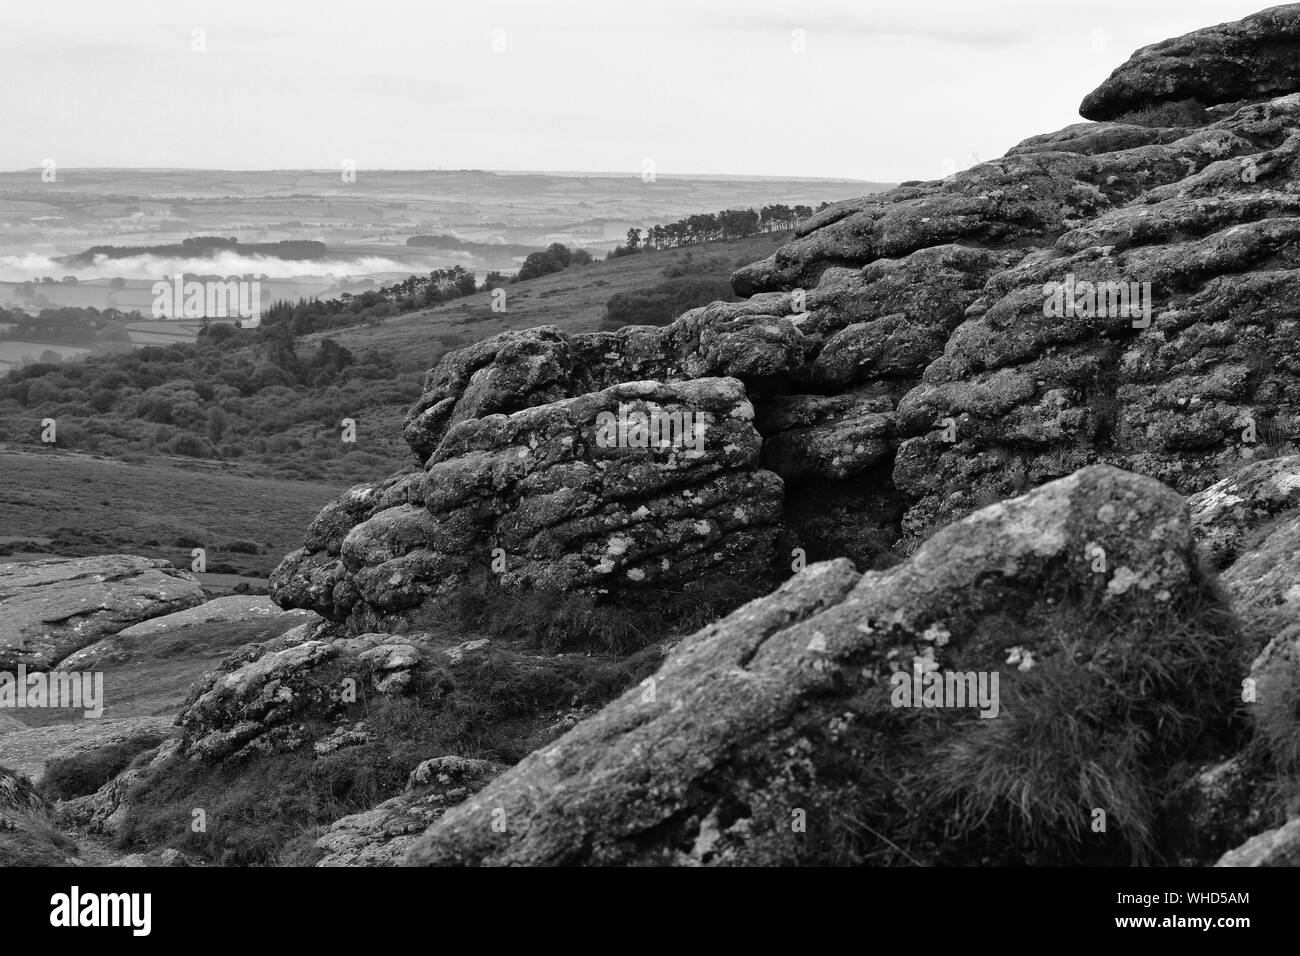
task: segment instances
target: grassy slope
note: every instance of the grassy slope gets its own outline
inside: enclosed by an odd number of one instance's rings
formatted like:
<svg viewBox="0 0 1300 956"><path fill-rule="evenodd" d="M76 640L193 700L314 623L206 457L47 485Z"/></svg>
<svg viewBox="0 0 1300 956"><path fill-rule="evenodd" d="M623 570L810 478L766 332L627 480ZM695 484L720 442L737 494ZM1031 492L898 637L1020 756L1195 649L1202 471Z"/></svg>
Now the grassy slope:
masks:
<svg viewBox="0 0 1300 956"><path fill-rule="evenodd" d="M173 543L180 537L194 538L206 547L208 568L226 563L248 574L265 575L285 553L301 545L302 534L319 509L343 489L335 484L252 477L214 463L165 456L138 466L113 459L46 449L39 450L0 446L0 541L16 538L54 539L45 549L51 553L75 555L126 553L165 559L182 568L190 567L190 548ZM261 555L230 553L223 546L238 539L259 543Z"/></svg>
<svg viewBox="0 0 1300 956"><path fill-rule="evenodd" d="M680 249L664 250L593 263L505 287L508 312L492 313L490 294L480 293L434 307L384 319L374 324L307 336L303 353L309 355L312 343L328 336L351 350L378 348L421 366L430 366L443 349L442 338L454 337L466 345L507 330L553 325L571 333L596 330L605 316L605 304L614 294L652 286L662 281L665 268L691 260L698 262L719 259L719 268L705 275L727 279L737 267L767 257L791 237L789 231Z"/></svg>

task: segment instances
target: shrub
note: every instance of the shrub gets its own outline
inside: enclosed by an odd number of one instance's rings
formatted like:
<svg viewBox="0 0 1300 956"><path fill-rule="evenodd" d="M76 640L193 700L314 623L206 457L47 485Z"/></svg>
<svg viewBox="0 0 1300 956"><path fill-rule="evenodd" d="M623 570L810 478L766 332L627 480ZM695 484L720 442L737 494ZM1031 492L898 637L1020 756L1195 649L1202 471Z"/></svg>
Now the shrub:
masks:
<svg viewBox="0 0 1300 956"><path fill-rule="evenodd" d="M1203 126L1217 118L1213 114L1207 112L1205 106L1192 99L1160 103L1134 110L1115 118L1114 122L1150 127L1194 127Z"/></svg>
<svg viewBox="0 0 1300 956"><path fill-rule="evenodd" d="M716 301L737 301L729 281L717 278L684 277L667 279L655 286L629 292L616 293L607 303L604 327L614 329L629 325L665 325L687 310Z"/></svg>

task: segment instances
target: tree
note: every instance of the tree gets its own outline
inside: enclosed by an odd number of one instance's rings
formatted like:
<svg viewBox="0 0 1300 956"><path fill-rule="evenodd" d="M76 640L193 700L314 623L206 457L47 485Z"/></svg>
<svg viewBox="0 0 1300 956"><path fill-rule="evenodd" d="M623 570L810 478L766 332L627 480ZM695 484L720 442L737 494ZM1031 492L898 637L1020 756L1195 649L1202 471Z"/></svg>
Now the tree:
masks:
<svg viewBox="0 0 1300 956"><path fill-rule="evenodd" d="M207 424L207 429L209 440L214 444L219 443L224 435L227 425L225 414L219 407L214 407L209 412Z"/></svg>
<svg viewBox="0 0 1300 956"><path fill-rule="evenodd" d="M626 235L626 247L631 250L635 251L639 249L641 241L641 229L637 228L630 228Z"/></svg>

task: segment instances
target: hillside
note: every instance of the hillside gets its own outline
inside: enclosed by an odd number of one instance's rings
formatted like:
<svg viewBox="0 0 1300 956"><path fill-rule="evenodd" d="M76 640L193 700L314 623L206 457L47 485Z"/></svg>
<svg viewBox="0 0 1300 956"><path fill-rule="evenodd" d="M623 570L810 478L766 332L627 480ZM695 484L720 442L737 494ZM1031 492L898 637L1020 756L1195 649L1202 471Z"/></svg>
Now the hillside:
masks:
<svg viewBox="0 0 1300 956"><path fill-rule="evenodd" d="M236 468L165 456L133 462L51 449L0 445L0 562L43 555L79 556L106 553L129 553L168 560L180 568L190 568L192 548L203 546L211 573L203 579L216 590L238 582L222 575L251 576L250 584L262 583L281 555L320 507L342 490L340 484L276 479L242 473Z"/></svg>
<svg viewBox="0 0 1300 956"><path fill-rule="evenodd" d="M394 470L412 459L400 436L404 415L419 395L424 372L450 350L496 332L552 323L575 332L598 329L611 295L661 283L665 271L687 268L708 280L725 281L736 265L773 252L789 233L773 233L746 239L621 257L507 286L507 312L493 313L487 292L416 312L296 339L295 346L303 364L311 365L326 338L357 356L357 364L326 380L298 381L270 368L266 344L223 342L220 363L188 346L156 354L157 364L140 361L140 354L104 357L84 366L50 366L18 388L0 383L0 554L86 555L114 551L164 558L187 567L189 548L175 546L177 539L199 540L209 547L209 563L263 580L317 510L343 489L379 470ZM39 441L42 419L57 420L59 441L53 449ZM341 444L338 421L347 416L358 422L355 443ZM243 540L258 542L260 556L227 551L223 544ZM211 443L214 415L227 423L218 442ZM256 507L230 508L230 501L256 503ZM211 577L214 587L234 582Z"/></svg>
<svg viewBox="0 0 1300 956"><path fill-rule="evenodd" d="M594 331L604 319L606 303L615 294L656 285L667 271L694 262L702 269L700 276L729 280L734 269L774 253L791 235L787 232L773 232L747 238L651 252L602 261L506 286L506 312L493 312L490 294L483 293L355 328L304 337L309 344L328 336L350 350L379 349L412 366L431 367L445 350L444 340L467 344L506 331L551 325L570 332Z"/></svg>
<svg viewBox="0 0 1300 956"><path fill-rule="evenodd" d="M211 613L191 575L126 555L0 568L0 591L16 611L0 622L0 664L103 663L137 679L159 665L165 687L126 702L129 717L176 699L194 664L183 652L188 626L232 652L193 681L166 741L153 726L128 747L61 743L35 797L20 778L6 784L41 820L131 853L182 853L215 865L1127 867L1295 865L1300 852L1300 176L1300 3L1140 49L1082 102L1087 121L1029 138L963 172L833 204L731 275L732 293L660 324L599 328L601 300L666 277L660 254L589 266L506 289L507 313L474 299L295 339L291 322L253 336L204 336L183 371L239 378L238 351L260 346L258 374L294 429L296 386L362 404L368 444L355 456L319 456L323 473L368 466L400 442L410 454L325 503L271 574L268 605ZM0 733L31 766L35 728ZM54 400L22 377L0 400ZM232 384L231 411L272 413ZM418 395L399 421L397 395L419 377ZM186 825L193 807L210 810L210 830Z"/></svg>

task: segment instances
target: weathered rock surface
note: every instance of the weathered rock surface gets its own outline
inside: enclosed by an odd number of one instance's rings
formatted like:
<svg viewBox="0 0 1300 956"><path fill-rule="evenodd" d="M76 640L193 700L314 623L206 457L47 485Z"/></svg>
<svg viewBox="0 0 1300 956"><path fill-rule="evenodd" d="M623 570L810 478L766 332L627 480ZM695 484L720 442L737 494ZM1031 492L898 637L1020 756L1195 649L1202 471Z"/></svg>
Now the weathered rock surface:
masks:
<svg viewBox="0 0 1300 956"><path fill-rule="evenodd" d="M173 715L115 718L82 719L75 722L16 730L0 737L0 765L7 766L39 783L48 762L73 758L110 745L129 746L143 739L167 737L174 734Z"/></svg>
<svg viewBox="0 0 1300 956"><path fill-rule="evenodd" d="M208 646L212 632L225 628L239 631L236 646L255 641L246 634L260 634L263 627L278 628L282 631L312 621L315 616L305 611L284 611L263 595L230 595L213 599L192 607L135 624L72 654L61 663L65 669L102 669L144 656L145 649L153 649L164 641L174 645L177 637L193 637ZM279 635L267 634L263 640Z"/></svg>
<svg viewBox="0 0 1300 956"><path fill-rule="evenodd" d="M266 642L293 628L321 620L314 613L303 610L282 610L265 595L229 595L180 611L135 624L68 656L60 665L61 669L105 672L105 715L115 717L176 713L184 705L190 686L234 651L247 644Z"/></svg>
<svg viewBox="0 0 1300 956"><path fill-rule="evenodd" d="M779 477L758 467L761 443L743 387L736 379L705 378L674 385L638 381L512 413L458 421L444 437L422 473L389 487L355 489L313 529L319 549L291 554L272 577L272 596L283 606L306 607L360 629L389 623L434 595L445 595L494 571L506 589L571 590L580 588L631 589L698 580L720 572L761 575L769 566L783 489ZM646 436L635 429L609 431L611 419L639 414L661 416L659 433ZM356 520L344 534L343 514Z"/></svg>
<svg viewBox="0 0 1300 956"><path fill-rule="evenodd" d="M1300 866L1300 817L1279 828L1267 831L1252 838L1240 847L1225 854L1215 865L1222 867Z"/></svg>
<svg viewBox="0 0 1300 956"><path fill-rule="evenodd" d="M1211 27L1140 49L1082 102L1080 114L1092 120L1109 120L1131 111L1173 101L1193 100L1205 106L1288 93L1300 88L1300 5L1290 4L1270 8L1236 22Z"/></svg>
<svg viewBox="0 0 1300 956"><path fill-rule="evenodd" d="M331 825L314 845L325 854L315 865L322 867L347 866L397 866L416 839L450 807L460 803L504 769L488 761L454 757L443 757L425 761L412 773L407 792L383 802L371 810L342 818Z"/></svg>
<svg viewBox="0 0 1300 956"><path fill-rule="evenodd" d="M54 559L0 565L0 601L5 611L0 617L0 669L13 670L20 663L30 668L50 668L75 651L134 624L198 604L205 597L197 580L190 573L176 570L169 562L123 555L111 555L86 558Z"/></svg>
<svg viewBox="0 0 1300 956"><path fill-rule="evenodd" d="M53 828L50 819L50 806L26 778L0 765L0 867L73 865L78 862L76 858L77 848L74 842Z"/></svg>
<svg viewBox="0 0 1300 956"><path fill-rule="evenodd" d="M4 767L0 767L0 827L14 825L16 818L47 817L49 810L48 802L36 791L29 779Z"/></svg>
<svg viewBox="0 0 1300 956"><path fill-rule="evenodd" d="M801 837L790 828L792 811L801 810L822 841L833 839L831 815L852 812L861 790L882 786L868 769L868 753L899 743L881 731L891 716L889 676L901 666L1002 672L1004 692L1017 673L1048 664L1059 649L1050 617L1071 607L1115 614L1116 629L1087 650L1083 666L1106 666L1152 615L1203 594L1188 517L1182 498L1153 481L1107 467L1093 467L947 526L896 569L859 575L846 560L813 565L770 596L751 603L677 646L654 679L653 695L638 686L554 743L536 752L442 818L412 849L406 861L417 864L744 863L797 859ZM1089 556L1100 546L1108 556L1107 572L1095 572Z"/></svg>
<svg viewBox="0 0 1300 956"><path fill-rule="evenodd" d="M245 647L192 687L186 707L176 720L182 729L180 753L194 759L214 759L295 749L315 742L316 736L306 725L307 721L323 722L341 713L348 703L355 703L372 694L401 694L409 688L412 670L422 659L422 650L408 639L378 633L331 639L319 625L309 624L300 626L271 641Z"/></svg>
<svg viewBox="0 0 1300 956"><path fill-rule="evenodd" d="M1294 855L1289 824L1246 840L1247 836L1272 826L1292 809L1285 800L1300 775L1300 557L1300 455L1256 462L1188 499L1193 526L1204 552L1221 572L1220 580L1241 622L1250 648L1257 652L1242 688L1243 702L1255 728L1251 744L1218 767L1191 781L1183 790L1195 797L1181 815L1190 822L1187 843L1210 847L1207 837L1234 837L1227 846L1239 845L1217 865L1300 865L1300 858L1285 864Z"/></svg>
<svg viewBox="0 0 1300 956"><path fill-rule="evenodd" d="M1300 456L1293 455L1267 460L1244 467L1206 489L1189 496L1188 502L1198 543L1216 568L1221 569L1234 562L1259 528L1269 524L1280 515L1300 508Z"/></svg>

